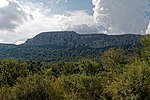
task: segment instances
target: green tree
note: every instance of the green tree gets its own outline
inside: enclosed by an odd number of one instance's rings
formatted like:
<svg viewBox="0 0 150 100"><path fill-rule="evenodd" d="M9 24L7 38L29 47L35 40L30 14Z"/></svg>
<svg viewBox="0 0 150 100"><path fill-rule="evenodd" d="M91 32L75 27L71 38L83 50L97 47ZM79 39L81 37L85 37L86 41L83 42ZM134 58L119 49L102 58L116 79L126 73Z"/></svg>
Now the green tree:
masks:
<svg viewBox="0 0 150 100"><path fill-rule="evenodd" d="M1 85L6 85L13 86L15 83L18 77L23 77L27 76L27 71L28 73L27 67L27 63L23 62L19 60L11 59L5 59L7 60L3 60L1 63L0 68L0 85L3 86Z"/></svg>
<svg viewBox="0 0 150 100"><path fill-rule="evenodd" d="M118 49L112 48L109 49L109 50L103 53L100 59L100 60L102 63L104 70L109 71L116 71L120 69L126 62L125 61L124 53L123 49L119 48Z"/></svg>
<svg viewBox="0 0 150 100"><path fill-rule="evenodd" d="M150 64L150 34L142 36L141 41L142 45L143 43L144 49L142 51L143 60L148 62L149 66Z"/></svg>
<svg viewBox="0 0 150 100"><path fill-rule="evenodd" d="M115 78L114 80L109 83L111 84L106 85L105 92L107 95L111 95L112 98L116 100L117 99L132 99L130 98L137 100L149 100L150 98L150 90L149 92L150 86L150 67L144 62L138 62L140 61L127 65L127 66L124 70L124 72L116 77Z"/></svg>

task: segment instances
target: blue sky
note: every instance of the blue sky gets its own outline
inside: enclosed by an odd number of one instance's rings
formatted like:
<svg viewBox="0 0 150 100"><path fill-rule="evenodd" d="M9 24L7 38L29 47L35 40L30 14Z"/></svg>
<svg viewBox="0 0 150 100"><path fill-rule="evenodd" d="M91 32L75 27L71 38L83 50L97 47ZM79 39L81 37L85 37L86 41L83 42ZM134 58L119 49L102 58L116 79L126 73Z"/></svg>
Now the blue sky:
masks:
<svg viewBox="0 0 150 100"><path fill-rule="evenodd" d="M92 7L93 9L92 1L90 0L82 0L82 3L81 0L68 0L68 3L67 1L66 5L68 8L69 9L79 10L83 10L83 9L92 14L93 12Z"/></svg>
<svg viewBox="0 0 150 100"><path fill-rule="evenodd" d="M23 43L26 39L34 37L36 35L41 32L46 31L75 31L81 34L103 33L110 34L127 34L125 33L141 34L150 33L150 23L149 25L150 17L150 0L0 0L0 43L14 43L18 44Z"/></svg>
<svg viewBox="0 0 150 100"><path fill-rule="evenodd" d="M23 0L17 0L22 2L26 2L29 1L27 2L40 3L41 2L42 3L47 7L51 7L49 8L53 7L53 10L56 12L54 13L58 13L68 10L84 10L91 14L93 13L92 7L93 8L92 0L65 0L67 1L63 0L25 0L27 1Z"/></svg>
<svg viewBox="0 0 150 100"><path fill-rule="evenodd" d="M92 7L93 9L92 1L90 0L82 0L82 3L81 0L69 0L65 3L66 2L63 2L55 6L57 11L58 9L60 13L62 10L62 9L67 10L84 10L90 14L94 14L93 13Z"/></svg>

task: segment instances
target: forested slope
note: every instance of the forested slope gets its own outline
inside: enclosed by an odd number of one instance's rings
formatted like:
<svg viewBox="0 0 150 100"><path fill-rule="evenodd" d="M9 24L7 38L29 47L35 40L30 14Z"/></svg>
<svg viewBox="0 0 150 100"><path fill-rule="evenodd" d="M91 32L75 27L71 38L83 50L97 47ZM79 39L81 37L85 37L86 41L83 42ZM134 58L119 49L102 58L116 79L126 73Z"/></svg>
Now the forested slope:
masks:
<svg viewBox="0 0 150 100"><path fill-rule="evenodd" d="M124 52L129 52L131 49L132 48L140 44L140 39L141 35L125 34L127 35L116 35L96 34L77 34L76 32L70 31L63 31L61 32L45 32L38 35L31 39L28 39L24 44L18 45L0 44L0 59L13 58L15 58L25 60L30 60L46 62L55 62L60 61L58 62L67 61L75 61L79 60L83 58L88 58L99 59L99 58L102 53L110 48L114 47L116 48L120 47L124 49L126 51Z"/></svg>
<svg viewBox="0 0 150 100"><path fill-rule="evenodd" d="M6 59L0 61L0 100L149 100L150 98L150 35L146 35L141 38L141 42L142 46L138 47L132 49L132 53L128 54L121 48L111 48L103 53L100 58L101 59L96 60L92 59L83 59L79 61L73 62L64 62L44 64L45 63L30 61L25 61L13 59Z"/></svg>

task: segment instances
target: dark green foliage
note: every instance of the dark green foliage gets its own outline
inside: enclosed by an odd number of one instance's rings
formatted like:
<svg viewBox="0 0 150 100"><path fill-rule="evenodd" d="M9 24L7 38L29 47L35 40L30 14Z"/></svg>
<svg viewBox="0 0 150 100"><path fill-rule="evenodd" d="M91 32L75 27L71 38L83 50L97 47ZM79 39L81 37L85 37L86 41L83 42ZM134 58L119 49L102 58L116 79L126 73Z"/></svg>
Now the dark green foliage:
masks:
<svg viewBox="0 0 150 100"><path fill-rule="evenodd" d="M71 61L78 61L79 59L86 58L90 58L97 59L100 55L103 50L108 49L106 48L97 49L85 47L71 48L63 48L53 49L48 46L43 47L37 46L25 46L19 45L21 46L10 45L12 46L7 46L1 47L0 45L0 59L13 58L11 57L24 60L29 61L29 60L33 61L48 62L54 62Z"/></svg>
<svg viewBox="0 0 150 100"><path fill-rule="evenodd" d="M44 62L53 62L74 61L78 61L84 58L89 59L99 59L99 58L102 53L110 48L115 47L115 48L119 47L123 47L123 49L127 50L128 53L128 49L133 47L139 43L141 35L125 34L127 35L116 35L96 34L77 34L76 32L70 31L64 31L62 32L45 32L38 35L31 39L28 39L25 43L25 44L20 45L16 45L0 44L0 59L13 58L21 59L24 60L28 60Z"/></svg>
<svg viewBox="0 0 150 100"><path fill-rule="evenodd" d="M142 57L144 61L148 62L149 67L150 65L150 34L146 35L141 38L141 41L144 47L142 51L144 51L142 53Z"/></svg>
<svg viewBox="0 0 150 100"><path fill-rule="evenodd" d="M0 68L0 86L5 85L13 86L16 82L17 78L22 77L26 77L28 73L27 67L27 63L23 62L19 60L12 59L9 59L1 61Z"/></svg>
<svg viewBox="0 0 150 100"><path fill-rule="evenodd" d="M40 72L42 70L43 66L41 63L42 62L37 61L39 62L28 61L27 63L28 65L27 70L28 68L29 72L34 73L32 74Z"/></svg>
<svg viewBox="0 0 150 100"><path fill-rule="evenodd" d="M92 59L88 59L84 58L84 59L78 61L66 62L60 62L52 63L48 64L37 61L25 61L12 59L0 60L0 100L150 100L150 58L149 53L150 55L149 35L147 35L142 38L142 47L135 48L131 53L125 53L124 49L118 48L112 48L106 51L101 55L99 60Z"/></svg>
<svg viewBox="0 0 150 100"><path fill-rule="evenodd" d="M62 92L62 84L60 80L61 79L55 78L51 78L51 79L45 76L41 75L31 75L33 76L29 76L25 78L22 78L18 79L17 83L14 86L10 87L5 87L5 86L0 88L0 100L54 100L54 99L58 100L63 99Z"/></svg>

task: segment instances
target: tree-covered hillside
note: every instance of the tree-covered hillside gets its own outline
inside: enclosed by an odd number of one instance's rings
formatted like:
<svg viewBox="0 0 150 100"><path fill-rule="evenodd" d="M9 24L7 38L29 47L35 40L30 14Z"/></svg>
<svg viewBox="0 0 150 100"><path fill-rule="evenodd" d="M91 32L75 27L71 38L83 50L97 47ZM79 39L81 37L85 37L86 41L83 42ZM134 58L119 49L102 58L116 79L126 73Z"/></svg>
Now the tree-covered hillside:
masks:
<svg viewBox="0 0 150 100"><path fill-rule="evenodd" d="M142 46L134 48L130 54L126 53L123 48L111 48L103 53L98 60L92 59L83 59L79 61L67 62L49 63L45 63L33 61L27 61L12 59L5 59L0 61L0 100L149 100L150 98L150 35L144 35L141 39Z"/></svg>
<svg viewBox="0 0 150 100"><path fill-rule="evenodd" d="M28 39L24 44L18 45L0 44L0 59L13 58L15 58L25 60L29 60L45 62L52 62L73 61L77 61L83 58L86 58L99 59L99 58L102 53L110 48L114 47L116 48L120 47L124 49L126 51L124 52L129 52L131 48L132 48L140 43L140 39L141 35L125 34L127 35L116 35L96 34L84 34L82 35L72 31L64 31L60 32L45 32L38 35L31 39Z"/></svg>

